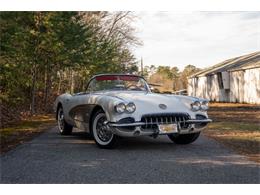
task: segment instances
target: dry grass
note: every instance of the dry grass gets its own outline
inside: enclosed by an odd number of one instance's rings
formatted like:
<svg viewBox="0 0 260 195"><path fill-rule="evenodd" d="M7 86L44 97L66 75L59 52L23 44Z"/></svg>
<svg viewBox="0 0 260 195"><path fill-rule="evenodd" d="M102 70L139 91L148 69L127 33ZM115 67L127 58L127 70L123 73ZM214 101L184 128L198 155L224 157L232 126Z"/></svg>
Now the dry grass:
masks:
<svg viewBox="0 0 260 195"><path fill-rule="evenodd" d="M248 156L252 160L260 163L260 154L259 150L260 146L260 109L259 105L240 104L224 103L213 103L210 110L208 114L214 121L204 132L204 134L212 138L213 138L241 154Z"/></svg>
<svg viewBox="0 0 260 195"><path fill-rule="evenodd" d="M53 126L55 121L53 115L37 115L23 120L20 122L9 127L0 129L0 134L1 146L0 153L6 152L7 151L13 148L19 144L25 142L23 141L29 140L36 135Z"/></svg>
<svg viewBox="0 0 260 195"><path fill-rule="evenodd" d="M215 107L222 108L248 108L259 109L260 107L260 105L258 104L253 104L237 103L223 103L215 102L211 102L210 104L212 108L217 108Z"/></svg>

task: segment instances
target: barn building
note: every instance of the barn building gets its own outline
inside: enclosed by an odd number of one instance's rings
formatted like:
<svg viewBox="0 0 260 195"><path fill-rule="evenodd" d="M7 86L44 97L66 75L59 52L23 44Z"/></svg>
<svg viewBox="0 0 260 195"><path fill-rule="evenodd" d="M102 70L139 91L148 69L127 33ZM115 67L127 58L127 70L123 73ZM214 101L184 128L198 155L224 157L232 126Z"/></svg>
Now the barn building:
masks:
<svg viewBox="0 0 260 195"><path fill-rule="evenodd" d="M223 102L236 102L243 103L260 104L260 52L257 52L226 60L211 67L203 70L189 77L188 82L188 95L193 96L199 97L206 98L212 101Z"/></svg>

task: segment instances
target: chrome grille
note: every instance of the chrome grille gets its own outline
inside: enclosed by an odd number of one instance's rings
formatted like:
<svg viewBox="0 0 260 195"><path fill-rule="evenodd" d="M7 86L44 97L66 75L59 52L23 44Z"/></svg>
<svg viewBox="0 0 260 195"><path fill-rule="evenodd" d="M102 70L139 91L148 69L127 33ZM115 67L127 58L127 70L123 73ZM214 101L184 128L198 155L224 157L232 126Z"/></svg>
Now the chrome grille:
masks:
<svg viewBox="0 0 260 195"><path fill-rule="evenodd" d="M161 124L177 124L181 127L180 128L184 129L189 127L189 124L185 123L186 120L190 119L190 116L186 113L163 113L158 114L151 114L142 116L141 121L145 123L146 124L140 127L143 129L158 129L158 125Z"/></svg>

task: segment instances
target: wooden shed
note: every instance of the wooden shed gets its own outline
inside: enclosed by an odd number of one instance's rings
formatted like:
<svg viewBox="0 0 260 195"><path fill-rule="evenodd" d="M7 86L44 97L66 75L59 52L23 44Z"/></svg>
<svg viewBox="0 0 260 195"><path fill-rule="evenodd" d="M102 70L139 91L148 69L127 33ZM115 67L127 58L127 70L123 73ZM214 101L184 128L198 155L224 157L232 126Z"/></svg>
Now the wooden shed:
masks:
<svg viewBox="0 0 260 195"><path fill-rule="evenodd" d="M260 104L260 52L255 52L250 54L226 60L211 67L203 70L189 77L188 82L188 95L193 96L199 97L206 98L212 101L223 102L234 102L245 103Z"/></svg>

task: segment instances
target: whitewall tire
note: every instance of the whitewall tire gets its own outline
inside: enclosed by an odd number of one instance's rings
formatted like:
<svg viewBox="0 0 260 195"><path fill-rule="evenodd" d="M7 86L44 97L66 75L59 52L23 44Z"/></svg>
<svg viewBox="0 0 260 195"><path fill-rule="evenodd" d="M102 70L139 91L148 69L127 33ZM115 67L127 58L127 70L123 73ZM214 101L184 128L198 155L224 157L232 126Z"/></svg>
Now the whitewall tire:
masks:
<svg viewBox="0 0 260 195"><path fill-rule="evenodd" d="M92 123L92 134L96 143L100 148L104 148L108 149L115 148L118 144L118 136L114 135L110 130L106 123L105 123L107 119L105 114L102 110L98 110L94 115Z"/></svg>

